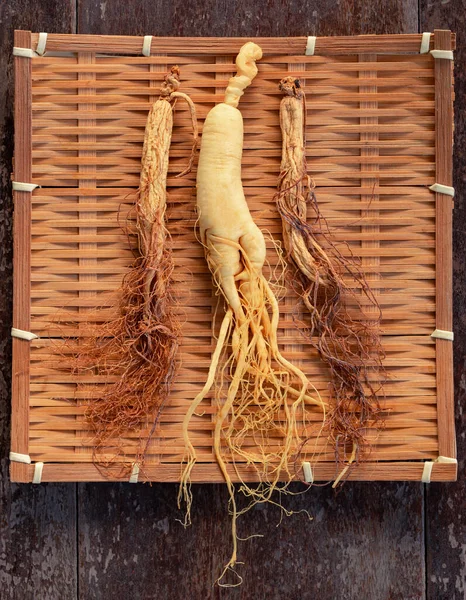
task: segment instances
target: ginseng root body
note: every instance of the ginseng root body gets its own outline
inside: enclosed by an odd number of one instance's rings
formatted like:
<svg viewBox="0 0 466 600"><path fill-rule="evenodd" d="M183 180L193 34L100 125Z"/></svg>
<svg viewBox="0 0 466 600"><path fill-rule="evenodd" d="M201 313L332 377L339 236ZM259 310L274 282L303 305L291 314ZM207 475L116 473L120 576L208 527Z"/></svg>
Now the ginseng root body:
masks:
<svg viewBox="0 0 466 600"><path fill-rule="evenodd" d="M124 278L118 293L119 299L115 319L105 322L99 330L97 336L79 348L80 353L77 359L77 369L81 374L84 370L96 372L107 380L102 386L93 386L95 391L88 403L86 415L94 436L94 459L105 474L110 467L120 476L128 473L135 461L142 468L150 439L166 400L175 371L180 334L180 329L174 310L174 300L171 288L173 260L169 245L170 237L166 228L167 180L169 153L173 124L173 110L176 100L181 98L187 101L191 112L194 135L193 155L197 139L197 127L194 106L189 98L178 91L179 81L179 67L172 67L162 85L160 98L154 103L149 113L145 131L140 181L136 204L136 229L138 240L137 256ZM138 431L145 440L142 445L133 433ZM133 456L132 461L125 458L128 454ZM141 428L147 428L147 433L141 433ZM190 169L192 158L189 166L180 176Z"/></svg>
<svg viewBox="0 0 466 600"><path fill-rule="evenodd" d="M184 436L187 460L182 477L180 496L185 498L189 510L191 502L190 476L197 459L197 453L190 439L189 427L200 404L215 383L218 412L214 427L214 445L215 457L229 489L231 510L233 517L233 554L226 568L233 568L237 560L236 521L238 514L232 476L241 481L241 489L250 502L246 510L257 502L270 501L274 489L286 490L286 484L294 478L292 456L301 441L296 422L305 420L307 411L315 411L324 419L325 405L302 372L282 356L278 348L277 333L279 314L277 301L263 272L266 250L264 236L251 217L245 198L241 178L241 163L243 143L243 118L237 106L240 97L257 73L256 61L263 55L258 45L249 42L240 51L237 60L238 75L230 80L224 102L211 110L204 122L197 178L197 201L200 235L207 261L215 282L226 301L227 309L221 326L206 385L194 400L184 421ZM241 476L245 466L255 471L260 484L255 486L245 482Z"/></svg>
<svg viewBox="0 0 466 600"><path fill-rule="evenodd" d="M346 461L348 465L358 459L367 449L367 428L379 425L380 407L377 395L380 389L381 366L383 357L379 328L380 310L376 299L370 288L361 265L351 254L349 246L345 245L347 252L341 252L342 245L335 242L322 214L314 192L314 185L307 172L304 137L305 127L305 96L299 81L292 77L285 77L278 86L284 94L280 108L280 122L283 140L281 170L276 198L277 206L281 216L284 244L287 256L294 269L294 279L297 290L309 314L310 324L304 332L330 370L332 405L328 420L335 442L337 462Z"/></svg>

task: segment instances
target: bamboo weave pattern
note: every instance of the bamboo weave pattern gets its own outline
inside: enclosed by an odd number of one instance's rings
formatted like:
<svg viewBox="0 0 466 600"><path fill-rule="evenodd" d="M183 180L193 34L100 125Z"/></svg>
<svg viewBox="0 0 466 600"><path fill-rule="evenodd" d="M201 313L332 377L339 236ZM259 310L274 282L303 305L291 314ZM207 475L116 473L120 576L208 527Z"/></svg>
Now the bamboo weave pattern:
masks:
<svg viewBox="0 0 466 600"><path fill-rule="evenodd" d="M430 54L414 53L414 36L390 36L399 38L400 53L381 41L353 44L344 52L344 38L335 38L327 54L319 54L319 37L314 57L298 52L298 41L276 40L259 64L259 74L241 102L245 128L242 182L255 223L280 241L281 224L273 199L280 164L281 142L278 113L281 96L277 86L284 74L301 78L307 94L307 158L318 201L336 240L349 243L355 256L360 258L383 311L382 329L388 375L383 405L391 410L370 457L371 465L355 471L357 479L403 479L395 464L435 459L439 454L437 411L436 342L429 336L436 328L436 194L427 188L436 182L436 137L434 59ZM183 90L196 102L200 128L209 109L222 99L239 45L235 40L213 40L213 50L204 39L190 38L177 45L152 38L152 56L118 55L89 45L70 55L32 58L32 183L42 186L32 192L31 265L31 330L41 338L30 342L29 451L32 460L46 463L62 463L63 479L81 480L98 479L90 464L92 454L84 421L85 392L57 363L56 348L62 336L85 337L94 323L110 317L116 289L133 258L123 226L136 198L146 115L158 92L164 72L173 64L180 65ZM168 407L164 411L150 451L150 480L178 480L183 449L180 426L187 407L204 383L215 341L213 333L217 303L202 248L195 239L195 171L186 178L173 178L185 165L191 146L190 117L181 103L176 109L168 179L169 223L175 262L175 289L183 322L181 363ZM280 343L284 355L302 368L325 399L328 394L328 373L294 326L295 308L295 296L290 290L281 301ZM208 398L191 432L201 464L193 480L222 481L212 459L213 406ZM333 478L333 449L320 442L322 468L317 478ZM47 51L60 49L69 37L72 51L79 36L48 36ZM129 458L138 441L139 432L128 435L124 446ZM82 376L80 384L99 385L99 375ZM270 243L268 256L271 273L278 262Z"/></svg>

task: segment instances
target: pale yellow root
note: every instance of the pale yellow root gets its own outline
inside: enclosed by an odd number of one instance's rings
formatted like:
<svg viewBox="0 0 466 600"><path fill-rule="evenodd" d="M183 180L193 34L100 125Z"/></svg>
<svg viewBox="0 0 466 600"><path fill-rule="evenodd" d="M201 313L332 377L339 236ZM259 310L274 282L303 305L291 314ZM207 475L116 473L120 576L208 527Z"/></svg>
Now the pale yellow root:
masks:
<svg viewBox="0 0 466 600"><path fill-rule="evenodd" d="M242 379L246 360L247 348L244 347L248 340L244 339L240 353L238 358L236 372L229 387L226 401L220 411L215 425L214 436L214 449L216 458L226 482L229 494L232 511L232 532L233 548L231 557L222 574L219 579L220 580L228 568L235 566L237 559L237 512L234 487L221 452L221 435L223 424L229 413L232 406L235 401L237 392Z"/></svg>
<svg viewBox="0 0 466 600"><path fill-rule="evenodd" d="M279 309L277 300L266 278L261 274L253 274L259 280L253 285L251 281L247 283L256 291L256 302L259 297L264 305L260 307L261 318L258 323L252 319L248 319L248 325L251 329L253 335L262 330L257 342L258 352L261 357L261 367L270 371L271 366L267 364L269 351L274 359L287 370L291 371L300 381L302 385L301 392L287 385L287 393L299 396L299 399L305 399L308 404L320 406L323 410L325 415L327 404L323 402L318 391L309 381L303 372L283 357L278 348L277 331L279 323ZM230 246L240 251L246 268L236 279L246 281L251 278L253 269L241 245L235 242L215 236L209 236L213 241ZM238 310L234 315L239 328L246 322L246 318L242 310ZM235 356L237 351L235 339L237 338L237 328L234 329L232 341L232 349ZM303 393L303 389L312 388L318 399ZM272 311L272 319L270 319L265 304L265 300L270 303ZM216 283L221 287L221 281ZM264 338L268 338L266 345ZM205 250L211 250L208 246ZM280 382L281 386L286 385Z"/></svg>
<svg viewBox="0 0 466 600"><path fill-rule="evenodd" d="M192 500L192 493L190 489L190 474L197 460L196 451L189 438L188 426L190 421L200 404L205 398L214 384L219 360L231 325L233 314L230 308L226 313L221 326L216 346L209 369L207 380L201 392L196 396L184 418L182 430L183 432L183 438L188 455L187 464L182 473L178 496L178 507L180 508L183 498L186 503L185 525L191 524L190 511Z"/></svg>
<svg viewBox="0 0 466 600"><path fill-rule="evenodd" d="M222 369L229 369L234 366L224 403L218 396L219 411L214 430L214 451L217 462L227 485L232 519L232 554L220 578L233 569L237 561L237 517L245 511L238 511L234 488L227 463L235 464L237 458L255 468L262 483L257 486L250 486L239 477L243 493L252 499L248 508L259 502L274 502L271 497L276 489L286 493L287 486L294 477L291 468L291 456L301 441L297 428L297 413L300 409L305 416L305 405L321 409L324 423L327 405L301 371L282 356L279 350L276 331L279 323L279 310L278 303L267 281L261 273L254 269L240 245L217 236L214 242L237 248L241 252L243 268L240 287L232 286L229 293L236 310L229 308L223 321L210 367L207 381L202 391L196 396L183 422L183 435L187 453L178 500L179 505L184 498L187 509L186 525L191 521L189 516L192 500L189 483L192 470L196 462L196 452L189 438L189 422L216 379L221 352L230 339L232 354ZM279 450L268 450L270 429L281 432L275 443L280 445ZM256 450L242 449L243 442L251 435L257 439ZM285 416L283 424L277 425L273 419L282 410ZM287 401L287 395L295 398L291 404ZM295 379L300 383L296 388L291 382ZM289 483L280 485L284 476ZM215 249L207 245L207 250L214 253ZM315 396L309 394L309 388L313 389ZM216 281L222 291L221 281Z"/></svg>
<svg viewBox="0 0 466 600"><path fill-rule="evenodd" d="M212 360L206 385L193 402L183 424L187 461L182 475L179 502L184 499L189 509L191 505L189 482L196 460L196 452L189 438L190 421L202 400L215 382L218 413L214 428L213 442L215 457L227 486L232 517L233 548L231 557L220 576L219 585L233 586L220 581L237 563L237 516L245 510L239 510L231 475L232 468L239 475L238 462L255 470L260 483L252 488L239 477L242 492L252 500L248 508L259 502L277 503L271 498L274 490L284 491L293 478L293 454L302 442L298 432L297 420L298 411L302 411L302 423L306 418L306 409L316 411L325 421L326 405L301 371L281 355L277 340L279 317L278 303L262 272L267 257L264 235L251 218L241 181L241 160L243 141L243 123L241 114L236 108L240 98L257 73L256 61L263 53L255 43L246 43L236 59L238 74L230 79L225 95L225 101L211 109L204 123L197 179L197 205L199 216L199 235L215 282L227 303L230 322L220 335ZM220 367L221 350L228 347L228 354ZM277 414L282 421L277 424ZM287 483L280 485L284 477Z"/></svg>
<svg viewBox="0 0 466 600"><path fill-rule="evenodd" d="M332 488L336 488L338 484L343 478L356 458L358 447L358 446L354 441L353 446L353 450L349 460L348 461L347 465L345 466L337 477L332 485Z"/></svg>
<svg viewBox="0 0 466 600"><path fill-rule="evenodd" d="M220 466L229 490L232 519L233 553L221 576L234 567L237 559L237 517L245 511L238 512L235 497L235 491L221 449L222 433L232 458L236 455L257 469L256 465L261 464L262 469L259 475L264 484L257 487L251 487L242 480L242 489L244 494L254 499L249 507L258 502L273 502L271 499L285 473L290 482L293 478L289 463L292 452L300 439L297 431L296 414L300 407L304 410L305 403L320 407L325 421L326 405L317 393L317 399L306 393L311 386L302 372L283 357L279 351L276 335L279 316L278 304L267 282L262 274L251 272L247 297L262 300L248 309L246 313L241 310L235 317L236 322L242 322L241 326L234 326L233 332L236 343L235 353L236 369L229 388L225 404L221 407L215 429L214 444L217 462ZM248 407L260 398L265 383L276 391L276 397L267 397L264 393L259 415L251 414L244 422L244 430L254 431L256 427L269 426L275 413L281 408L285 413L284 437L279 454L266 451L267 439L263 439L262 454L243 451L241 447L241 440L247 433L235 431L235 422L242 418ZM256 390L251 393L253 397L247 404L238 393L240 383L246 376ZM250 363L252 353L250 349L255 349L260 356L265 351L267 356L254 365ZM300 389L295 389L289 382L293 375L300 381ZM246 356L244 351L249 327L251 339ZM292 389L292 395L297 397L290 407L286 398ZM272 366L273 359L281 366L282 371L276 371ZM267 311L266 300L271 307L271 318ZM230 417L230 425L225 430L224 423ZM286 377L286 381L280 380L280 374ZM286 491L286 485L280 487L281 491ZM243 261L247 266L247 258L243 256ZM245 317L247 328L244 326Z"/></svg>

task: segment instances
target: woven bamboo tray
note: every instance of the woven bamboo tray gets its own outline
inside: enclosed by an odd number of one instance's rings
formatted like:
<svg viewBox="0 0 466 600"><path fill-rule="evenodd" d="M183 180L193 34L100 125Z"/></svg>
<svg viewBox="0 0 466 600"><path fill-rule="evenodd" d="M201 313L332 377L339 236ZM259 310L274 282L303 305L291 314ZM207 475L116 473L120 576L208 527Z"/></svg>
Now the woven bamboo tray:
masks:
<svg viewBox="0 0 466 600"><path fill-rule="evenodd" d="M367 462L350 471L351 480L421 480L425 461L435 461L438 456L455 457L451 341L430 338L435 329L452 331L451 240L452 197L428 190L435 182L452 186L452 61L420 53L421 35L399 35L318 38L314 56L305 56L306 38L256 38L264 52L257 77L240 102L245 124L243 179L249 207L258 225L280 240L280 224L273 200L281 152L278 82L286 73L302 78L307 94L307 157L321 207L337 240L346 240L361 259L383 311L382 329L388 375L383 403L390 413ZM10 463L13 481L31 482L37 461L44 463L42 481L99 481L105 479L92 464L89 432L83 419L86 393L64 369L55 351L61 337L85 338L94 322L110 316L112 297L133 257L121 224L130 210L138 184L144 127L150 104L156 99L163 74L173 63L181 66L182 88L197 105L200 127L209 109L221 99L243 38L153 38L150 58L141 55L142 37L49 34L45 56L15 57L15 181L39 184L33 192L14 191L14 327L40 335L31 342L13 337L12 451L30 456L32 464ZM151 447L144 480L178 481L183 450L180 424L187 407L205 381L214 341L216 299L200 245L195 241L195 172L183 179L173 179L190 154L189 115L181 104L176 110L169 176L169 213L176 265L175 287L184 321L180 370ZM294 326L295 299L290 291L281 302L280 338L284 354L304 369L325 398L329 375ZM200 461L193 471L193 482L223 481L212 452L213 406L208 398L192 430ZM315 479L330 480L336 476L332 447L322 447L319 462L313 465ZM430 49L454 49L454 36L448 31L435 31L430 40ZM456 464L434 463L432 481L455 480ZM37 49L39 35L24 31L15 32L15 47ZM128 435L126 450L130 458L140 434ZM98 376L81 377L80 384L99 385ZM255 477L245 466L241 473L246 480ZM276 262L270 243L270 266Z"/></svg>

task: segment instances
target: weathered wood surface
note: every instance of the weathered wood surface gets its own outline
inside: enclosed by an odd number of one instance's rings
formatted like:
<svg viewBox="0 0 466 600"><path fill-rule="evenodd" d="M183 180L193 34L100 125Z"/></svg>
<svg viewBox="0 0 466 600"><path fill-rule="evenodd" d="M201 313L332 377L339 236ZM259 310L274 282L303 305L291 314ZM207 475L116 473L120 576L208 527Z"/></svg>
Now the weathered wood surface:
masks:
<svg viewBox="0 0 466 600"><path fill-rule="evenodd" d="M133 486L126 484L79 484L79 589L83 598L120 597L123 587L130 596L145 598L241 598L248 599L315 598L376 598L381 600L422 599L424 594L423 493L421 484L350 484L336 497L330 488L316 488L306 495L294 498L290 503L295 511L306 507L315 520L309 523L303 514L285 518L278 529L279 512L270 507L252 511L240 521L240 535L261 534L265 535L240 544L240 559L246 563L240 570L246 580L240 589L222 589L212 586L228 556L230 548L230 522L227 512L227 496L222 486L194 486L193 526L185 531L176 520L176 485ZM77 29L80 33L144 35L283 35L385 33L417 32L417 2L340 2L337 8L334 2L219 2L153 2L123 3L81 0Z"/></svg>
<svg viewBox="0 0 466 600"><path fill-rule="evenodd" d="M280 521L280 510L269 506L258 507L239 520L239 536L257 534L265 536L240 543L240 557L246 564L237 568L244 578L243 586L235 590L212 587L231 551L231 522L226 509L228 498L224 485L194 485L193 524L186 531L176 519L180 516L175 508L177 486L170 484L136 486L128 484L79 484L79 537L80 559L79 568L81 597L87 599L134 597L138 598L243 599L349 599L411 600L423 598L424 570L421 484L404 483L385 485L360 483L348 485L337 497L329 488L316 488L310 493L285 501L291 510L307 509L314 519L310 522L305 514L295 514Z"/></svg>
<svg viewBox="0 0 466 600"><path fill-rule="evenodd" d="M336 496L326 487L290 501L292 509L307 508L315 519L309 523L302 514L286 518L277 529L278 512L269 507L252 511L240 523L240 535L258 533L266 536L241 543L245 583L239 590L213 589L212 584L230 549L230 532L223 486L194 486L193 525L186 532L176 520L176 485L79 484L77 507L74 485L47 484L34 489L29 485L10 485L7 478L11 343L11 191L9 183L12 152L12 32L14 28L63 32L74 31L75 0L12 0L0 4L3 35L0 44L0 126L2 130L0 229L0 370L0 440L1 456L0 505L0 595L2 600L122 598L223 598L290 598L411 600L425 598L431 599L464 598L466 586L464 507L464 475L465 425L459 408L466 395L465 371L466 325L462 316L466 305L465 276L465 208L462 193L466 174L460 151L464 143L464 95L465 89L464 0L436 3L421 0L421 31L444 26L459 32L456 76L458 97L456 106L455 201L455 378L458 406L458 451L460 462L459 483L431 485L427 497L428 546L426 574L423 520L424 497L422 484L349 484ZM413 32L418 31L418 2L414 0L316 2L271 2L154 1L78 0L78 33L179 35L287 35Z"/></svg>
<svg viewBox="0 0 466 600"><path fill-rule="evenodd" d="M55 0L41 1L11 0L0 4L0 20L2 31L0 38L0 123L1 130L0 171L0 322L1 326L0 349L0 595L3 600L67 600L76 598L76 494L74 485L47 485L39 486L10 484L8 477L8 456L10 441L11 338L9 332L12 320L12 206L10 176L12 169L13 139L13 68L12 52L14 29L72 32L75 24L74 0Z"/></svg>
<svg viewBox="0 0 466 600"><path fill-rule="evenodd" d="M453 277L454 305L453 326L455 334L454 347L454 363L458 468L458 482L442 485L432 484L427 490L426 530L427 552L426 599L431 600L449 600L466 598L466 493L465 489L466 423L465 415L466 391L466 282L466 164L464 159L466 148L466 126L464 118L466 107L466 1L454 0L447 2L433 2L420 0L421 30L429 31L435 27L449 29L457 32L457 49L455 53L455 95L454 178L455 198L453 216Z"/></svg>
<svg viewBox="0 0 466 600"><path fill-rule="evenodd" d="M280 0L257 1L229 0L169 0L129 2L110 0L79 0L78 23L78 33L97 34L199 36L256 36L341 35L403 33L418 33L418 0L341 0L337 3L331 0L313 0L306 2L295 0L284 2Z"/></svg>

